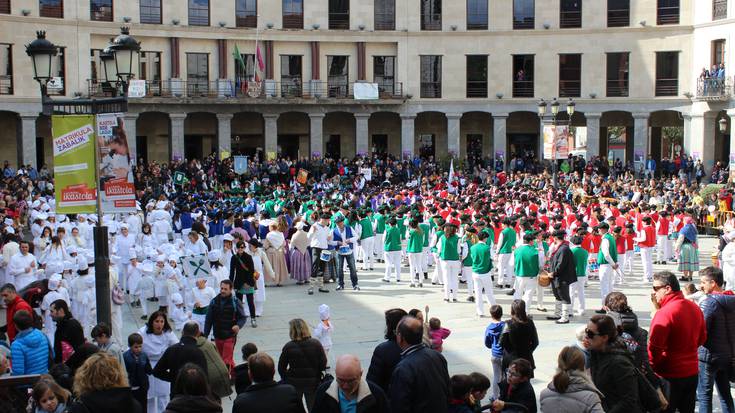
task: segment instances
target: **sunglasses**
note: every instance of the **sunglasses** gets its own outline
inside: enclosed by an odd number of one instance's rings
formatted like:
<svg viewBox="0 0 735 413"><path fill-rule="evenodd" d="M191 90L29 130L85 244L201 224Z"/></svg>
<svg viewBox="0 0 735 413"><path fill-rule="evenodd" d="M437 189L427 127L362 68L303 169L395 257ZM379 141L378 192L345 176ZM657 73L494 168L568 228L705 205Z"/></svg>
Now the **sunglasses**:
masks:
<svg viewBox="0 0 735 413"><path fill-rule="evenodd" d="M585 334L588 339L592 339L596 336L600 336L603 334L598 333L593 331L588 328L585 329Z"/></svg>
<svg viewBox="0 0 735 413"><path fill-rule="evenodd" d="M654 292L656 292L665 287L667 286L665 285L658 285L660 286L653 285L652 288Z"/></svg>

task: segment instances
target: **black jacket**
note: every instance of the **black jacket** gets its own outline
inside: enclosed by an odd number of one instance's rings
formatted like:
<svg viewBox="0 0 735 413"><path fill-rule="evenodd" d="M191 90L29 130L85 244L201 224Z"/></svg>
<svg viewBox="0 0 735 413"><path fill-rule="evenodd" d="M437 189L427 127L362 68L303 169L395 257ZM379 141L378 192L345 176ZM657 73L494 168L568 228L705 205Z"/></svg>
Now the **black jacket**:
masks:
<svg viewBox="0 0 735 413"><path fill-rule="evenodd" d="M556 286L559 282L569 284L577 282L576 268L574 260L574 256L568 244L564 243L555 251L551 258L550 265L550 269L554 276L553 280Z"/></svg>
<svg viewBox="0 0 735 413"><path fill-rule="evenodd" d="M229 279L233 282L235 291L237 291L244 287L256 287L256 282L254 278L254 263L251 256L246 253L241 254L234 254L231 258Z"/></svg>
<svg viewBox="0 0 735 413"><path fill-rule="evenodd" d="M241 394L252 384L248 374L249 370L248 363L246 362L238 365L234 368L235 386L236 394Z"/></svg>
<svg viewBox="0 0 735 413"><path fill-rule="evenodd" d="M128 378L129 383L131 387L139 387L144 390L147 391L149 387L149 374L152 374L152 368L147 355L143 352L140 353L138 357L135 357L130 349L123 353L123 359Z"/></svg>
<svg viewBox="0 0 735 413"><path fill-rule="evenodd" d="M507 321L500 340L503 351L502 367L506 370L512 361L519 358L523 358L529 361L535 370L535 362L532 354L539 344L539 341L535 324L529 319L527 323L522 323L511 320Z"/></svg>
<svg viewBox="0 0 735 413"><path fill-rule="evenodd" d="M446 413L448 409L449 393L449 377L446 359L438 352L427 347L423 343L406 349L403 353L401 360L395 368L392 375L389 394L391 412L398 413L420 412L425 413Z"/></svg>
<svg viewBox="0 0 735 413"><path fill-rule="evenodd" d="M381 388L377 385L368 381L362 380L358 389L356 413L387 413L389 409L387 397ZM341 413L338 392L339 388L334 378L321 384L316 393L315 400L311 413Z"/></svg>
<svg viewBox="0 0 735 413"><path fill-rule="evenodd" d="M602 406L606 413L641 413L638 391L637 376L632 357L621 341L608 345L607 351L590 351L590 363L591 377L594 384L603 395Z"/></svg>
<svg viewBox="0 0 735 413"><path fill-rule="evenodd" d="M537 407L536 396L533 388L529 381L526 381L520 384L508 394L509 385L505 379L498 384L500 392L499 396L499 400L506 402L520 404L524 405L528 409L527 413L537 413ZM504 410L507 411L512 412L513 410L511 408Z"/></svg>
<svg viewBox="0 0 735 413"><path fill-rule="evenodd" d="M699 360L707 363L727 365L733 357L733 347L735 344L735 296L722 294L709 294L700 304L703 313L707 331L707 338L703 346L699 346L698 355Z"/></svg>
<svg viewBox="0 0 735 413"><path fill-rule="evenodd" d="M393 371L401 358L401 349L393 338L378 345L375 349L372 356L370 365L367 374L366 379L370 382L374 383L381 387L384 392L388 393L391 378Z"/></svg>
<svg viewBox="0 0 735 413"><path fill-rule="evenodd" d="M70 317L67 317L62 320L57 322L56 329L54 336L54 363L62 363L62 347L61 342L64 341L68 342L74 349L76 351L85 341L83 329L81 325L77 320Z"/></svg>
<svg viewBox="0 0 735 413"><path fill-rule="evenodd" d="M208 338L212 329L215 339L228 339L237 335L231 330L233 326L237 325L242 329L248 317L244 314L243 302L237 298L234 293L229 298L223 298L219 293L215 298L210 301L206 317L203 335Z"/></svg>
<svg viewBox="0 0 735 413"><path fill-rule="evenodd" d="M288 384L280 384L274 381L266 383L251 384L243 393L238 395L234 402L233 406L232 413L303 413L305 412L302 400L299 397L294 387Z"/></svg>
<svg viewBox="0 0 735 413"><path fill-rule="evenodd" d="M205 374L207 373L207 364L206 359L203 353L198 347L196 343L196 339L192 337L182 336L180 342L166 349L161 358L153 369L153 375L162 380L173 383L180 369L187 363L193 363L202 368Z"/></svg>
<svg viewBox="0 0 735 413"><path fill-rule="evenodd" d="M222 413L223 411L222 406L213 399L202 396L190 396L180 395L173 398L166 407L164 413Z"/></svg>
<svg viewBox="0 0 735 413"><path fill-rule="evenodd" d="M70 409L70 413L95 413L99 412L112 413L142 413L142 407L133 397L131 389L128 386L123 388L114 388L106 390L99 390L82 396L71 404Z"/></svg>
<svg viewBox="0 0 735 413"><path fill-rule="evenodd" d="M297 388L317 388L321 381L322 373L326 368L327 360L323 347L319 341L313 338L300 341L290 341L283 347L281 355L278 362L278 372L283 381Z"/></svg>

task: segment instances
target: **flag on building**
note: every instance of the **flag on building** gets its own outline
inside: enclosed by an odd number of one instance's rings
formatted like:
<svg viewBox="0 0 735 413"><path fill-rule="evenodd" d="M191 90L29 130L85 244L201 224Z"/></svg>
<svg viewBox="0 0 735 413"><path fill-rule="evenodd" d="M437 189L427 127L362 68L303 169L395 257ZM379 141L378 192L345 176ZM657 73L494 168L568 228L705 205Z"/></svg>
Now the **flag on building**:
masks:
<svg viewBox="0 0 735 413"><path fill-rule="evenodd" d="M238 66L238 69L243 70L245 69L245 63L240 52L238 47L236 43L234 48L233 55L234 59Z"/></svg>
<svg viewBox="0 0 735 413"><path fill-rule="evenodd" d="M265 75L265 63L261 51L260 46L256 41L256 64L255 75L254 77L256 82L260 82L264 79Z"/></svg>

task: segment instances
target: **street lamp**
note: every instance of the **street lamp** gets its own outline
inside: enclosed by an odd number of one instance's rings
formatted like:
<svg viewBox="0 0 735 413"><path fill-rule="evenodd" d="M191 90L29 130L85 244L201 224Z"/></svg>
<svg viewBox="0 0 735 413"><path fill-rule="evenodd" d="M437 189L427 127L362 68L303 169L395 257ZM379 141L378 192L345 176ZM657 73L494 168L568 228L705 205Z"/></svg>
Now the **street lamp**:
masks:
<svg viewBox="0 0 735 413"><path fill-rule="evenodd" d="M127 89L128 83L135 73L133 65L138 61L138 54L141 48L139 42L129 34L129 27L121 27L121 34L116 37L112 42L112 44L108 47L112 53L114 57L117 78L121 80L124 94L127 94Z"/></svg>
<svg viewBox="0 0 735 413"><path fill-rule="evenodd" d="M719 129L722 134L725 134L727 131L727 122L726 118L723 117L718 121Z"/></svg>
<svg viewBox="0 0 735 413"><path fill-rule="evenodd" d="M32 61L34 78L39 84L42 90L42 95L46 96L46 87L51 78L52 64L53 57L57 55L58 51L57 47L52 43L46 39L46 31L36 31L37 38L32 42L26 46L26 53L30 56Z"/></svg>
<svg viewBox="0 0 735 413"><path fill-rule="evenodd" d="M547 109L550 105L552 117L552 124L555 128L557 124L557 117L560 111L561 103L554 97L549 105L544 99L540 99L537 105L539 118L543 121L547 112ZM555 190L558 188L557 164L555 144L552 143L552 184ZM571 124L571 120L576 108L576 103L570 98L565 109L568 116L568 123Z"/></svg>
<svg viewBox="0 0 735 413"><path fill-rule="evenodd" d="M105 81L114 84L116 84L118 80L117 73L117 68L115 62L114 54L109 46L100 52L100 59L102 64L102 68L104 72L104 77Z"/></svg>

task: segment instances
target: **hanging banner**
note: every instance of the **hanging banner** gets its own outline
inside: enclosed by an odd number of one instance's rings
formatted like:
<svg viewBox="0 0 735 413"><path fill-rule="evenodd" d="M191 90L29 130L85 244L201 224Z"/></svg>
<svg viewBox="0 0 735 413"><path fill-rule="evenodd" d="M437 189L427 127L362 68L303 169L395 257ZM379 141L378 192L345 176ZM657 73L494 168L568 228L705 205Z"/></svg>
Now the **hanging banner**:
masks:
<svg viewBox="0 0 735 413"><path fill-rule="evenodd" d="M211 274L211 267L205 254L185 256L181 258L181 262L183 270L183 274L187 277L198 278L208 278Z"/></svg>
<svg viewBox="0 0 735 413"><path fill-rule="evenodd" d="M308 180L308 176L309 172L304 169L299 169L297 176L297 182L302 185L306 184Z"/></svg>
<svg viewBox="0 0 735 413"><path fill-rule="evenodd" d="M96 212L96 189L94 163L95 134L94 129L94 116L89 115L59 116L53 115L52 120L53 152L56 209L56 213L61 214L92 213Z"/></svg>
<svg viewBox="0 0 735 413"><path fill-rule="evenodd" d="M370 168L360 168L359 172L361 173L366 181L371 181L372 177L372 169Z"/></svg>
<svg viewBox="0 0 735 413"><path fill-rule="evenodd" d="M248 165L247 158L246 156L235 156L234 159L234 170L236 174L243 174L247 172Z"/></svg>
<svg viewBox="0 0 735 413"><path fill-rule="evenodd" d="M377 83L368 83L358 82L354 83L353 90L354 100L375 100L379 99L379 88Z"/></svg>
<svg viewBox="0 0 735 413"><path fill-rule="evenodd" d="M569 154L570 148L573 144L573 138L569 132L569 127L565 125L544 125L543 133L544 139L544 159L567 159Z"/></svg>
<svg viewBox="0 0 735 413"><path fill-rule="evenodd" d="M128 98L144 98L146 95L146 80L130 80L128 87Z"/></svg>
<svg viewBox="0 0 735 413"><path fill-rule="evenodd" d="M117 113L115 114L99 114L96 119L98 134L99 150L98 154L101 204L103 213L136 212L136 198L133 177L132 167L135 158L135 154L130 153L127 136L125 131L123 114Z"/></svg>

